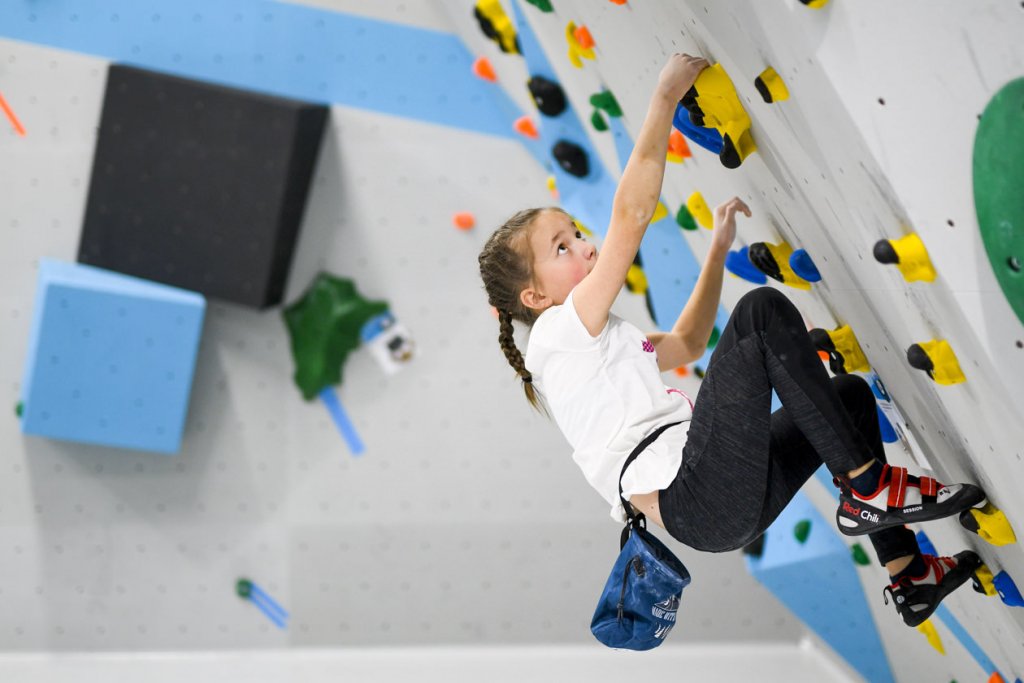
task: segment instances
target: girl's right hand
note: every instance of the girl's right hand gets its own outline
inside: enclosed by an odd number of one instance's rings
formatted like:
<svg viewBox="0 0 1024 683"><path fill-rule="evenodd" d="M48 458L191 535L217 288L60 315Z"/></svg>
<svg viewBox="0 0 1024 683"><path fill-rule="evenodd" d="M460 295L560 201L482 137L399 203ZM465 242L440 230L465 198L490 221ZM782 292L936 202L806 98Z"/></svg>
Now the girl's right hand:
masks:
<svg viewBox="0 0 1024 683"><path fill-rule="evenodd" d="M684 54L676 53L669 57L659 76L658 87L660 91L664 93L675 101L679 101L693 85L701 71L710 65L705 59Z"/></svg>
<svg viewBox="0 0 1024 683"><path fill-rule="evenodd" d="M742 212L746 217L751 217L751 211L744 202L737 197L736 196L715 208L712 247L727 250L732 246L736 233L736 225L735 216L737 212Z"/></svg>

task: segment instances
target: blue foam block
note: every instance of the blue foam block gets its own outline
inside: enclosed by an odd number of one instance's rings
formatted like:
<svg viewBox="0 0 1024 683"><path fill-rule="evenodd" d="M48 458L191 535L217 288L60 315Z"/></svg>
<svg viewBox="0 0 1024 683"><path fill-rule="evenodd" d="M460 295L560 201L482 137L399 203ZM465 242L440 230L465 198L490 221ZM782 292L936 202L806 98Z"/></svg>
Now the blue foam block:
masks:
<svg viewBox="0 0 1024 683"><path fill-rule="evenodd" d="M831 520L826 520L803 493L799 493L765 533L764 551L760 558L746 557L747 565L753 576L814 631L868 681L894 681L883 645L867 605L857 572L848 548L839 538ZM796 539L793 529L800 520L811 521L810 533L802 544Z"/></svg>
<svg viewBox="0 0 1024 683"><path fill-rule="evenodd" d="M65 440L173 454L179 451L205 309L205 299L196 293L84 265L44 259L40 263L36 298L22 386L23 413L21 426L24 433Z"/></svg>

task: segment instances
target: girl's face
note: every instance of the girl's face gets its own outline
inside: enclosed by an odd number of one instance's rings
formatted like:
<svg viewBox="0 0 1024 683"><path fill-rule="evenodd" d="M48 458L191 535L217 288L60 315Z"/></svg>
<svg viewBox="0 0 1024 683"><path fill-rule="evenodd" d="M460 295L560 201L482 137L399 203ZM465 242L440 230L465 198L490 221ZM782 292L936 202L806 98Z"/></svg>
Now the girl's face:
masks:
<svg viewBox="0 0 1024 683"><path fill-rule="evenodd" d="M544 211L534 221L529 230L528 238L534 257L533 269L534 281L520 293L521 301L529 308L540 311L554 305L562 305L570 291L592 271L598 256L596 248L585 240L570 217L564 213L553 211Z"/></svg>

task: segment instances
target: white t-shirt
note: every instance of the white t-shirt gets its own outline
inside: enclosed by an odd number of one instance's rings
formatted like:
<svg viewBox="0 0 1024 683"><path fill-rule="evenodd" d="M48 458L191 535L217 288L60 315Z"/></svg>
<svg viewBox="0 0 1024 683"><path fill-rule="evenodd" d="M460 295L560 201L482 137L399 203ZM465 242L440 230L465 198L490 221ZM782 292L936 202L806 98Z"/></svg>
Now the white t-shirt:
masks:
<svg viewBox="0 0 1024 683"><path fill-rule="evenodd" d="M564 436L574 449L573 457L588 481L612 507L610 516L621 522L627 518L618 497L619 476L627 456L647 435L662 425L683 421L678 425L664 431L629 467L622 478L623 498L666 488L677 476L692 413L692 401L683 393L662 383L653 346L641 330L610 312L608 322L597 337L592 337L577 314L570 291L563 305L548 307L535 322L529 335L525 364Z"/></svg>

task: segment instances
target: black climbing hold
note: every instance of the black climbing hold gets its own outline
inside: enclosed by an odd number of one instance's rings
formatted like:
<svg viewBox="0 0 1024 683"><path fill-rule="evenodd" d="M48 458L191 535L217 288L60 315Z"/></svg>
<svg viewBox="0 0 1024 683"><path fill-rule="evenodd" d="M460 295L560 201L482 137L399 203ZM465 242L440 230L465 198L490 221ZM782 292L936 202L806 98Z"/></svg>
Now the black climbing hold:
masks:
<svg viewBox="0 0 1024 683"><path fill-rule="evenodd" d="M770 103L773 101L773 97L768 87L760 76L757 76L754 83L757 90L761 96L765 103Z"/></svg>
<svg viewBox="0 0 1024 683"><path fill-rule="evenodd" d="M748 259L757 269L769 277L779 282L784 281L780 267L771 253L766 243L762 242L758 242L750 245L748 252Z"/></svg>
<svg viewBox="0 0 1024 683"><path fill-rule="evenodd" d="M884 264L895 264L899 263L899 258L890 241L884 239L877 242L873 248L873 255L877 262Z"/></svg>
<svg viewBox="0 0 1024 683"><path fill-rule="evenodd" d="M528 86L535 104L543 115L551 117L557 116L566 110L567 101L564 91L558 83L539 75L531 77L528 82Z"/></svg>
<svg viewBox="0 0 1024 683"><path fill-rule="evenodd" d="M561 140L555 144L552 153L563 170L572 175L581 178L586 176L589 171L589 161L585 150L577 144L565 140Z"/></svg>
<svg viewBox="0 0 1024 683"><path fill-rule="evenodd" d="M924 349L918 344L912 344L907 351L907 358L910 365L916 369L926 371L931 376L934 366L933 362Z"/></svg>
<svg viewBox="0 0 1024 683"><path fill-rule="evenodd" d="M845 359L838 351L831 337L825 329L816 328L809 331L809 335L815 348L821 351L825 351L829 356L829 367L835 375L848 374L845 368Z"/></svg>
<svg viewBox="0 0 1024 683"><path fill-rule="evenodd" d="M719 155L721 163L727 168L732 169L737 168L741 165L742 160L730 136L727 134L723 136L723 148Z"/></svg>

